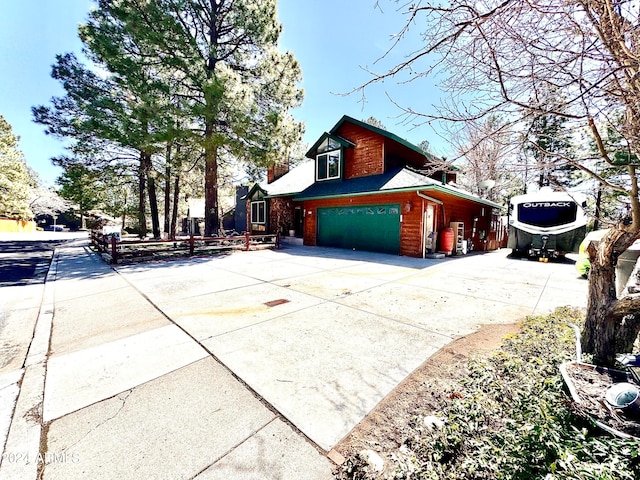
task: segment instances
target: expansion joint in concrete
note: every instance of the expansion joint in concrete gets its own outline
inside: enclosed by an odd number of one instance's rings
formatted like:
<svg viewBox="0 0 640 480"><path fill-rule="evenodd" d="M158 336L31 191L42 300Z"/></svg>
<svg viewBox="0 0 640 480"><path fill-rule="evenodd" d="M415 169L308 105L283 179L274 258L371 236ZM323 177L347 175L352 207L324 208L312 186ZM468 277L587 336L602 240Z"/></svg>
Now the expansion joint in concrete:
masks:
<svg viewBox="0 0 640 480"><path fill-rule="evenodd" d="M198 345L217 363L230 375L248 391L270 411L278 418L287 425L301 437L305 439L309 444L321 454L326 456L328 452L321 447L296 426L273 405L268 401L246 382L234 372L210 349L187 330L169 316L144 293L140 290L115 268L111 268L128 284L136 291L166 319L182 331Z"/></svg>
<svg viewBox="0 0 640 480"><path fill-rule="evenodd" d="M276 416L256 430L233 446L217 458L212 463L208 465L200 471L195 474L190 480L195 480L200 475L210 468L218 463L238 448L249 440L276 420L278 420Z"/></svg>

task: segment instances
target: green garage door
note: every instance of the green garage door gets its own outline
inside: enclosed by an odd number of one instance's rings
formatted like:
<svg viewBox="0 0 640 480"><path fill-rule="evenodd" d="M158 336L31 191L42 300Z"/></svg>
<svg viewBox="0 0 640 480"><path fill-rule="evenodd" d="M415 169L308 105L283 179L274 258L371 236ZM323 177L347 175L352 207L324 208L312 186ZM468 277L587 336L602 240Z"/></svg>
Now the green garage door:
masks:
<svg viewBox="0 0 640 480"><path fill-rule="evenodd" d="M318 208L318 227L317 244L323 246L372 251L396 254L400 252L400 205L371 205L369 206Z"/></svg>

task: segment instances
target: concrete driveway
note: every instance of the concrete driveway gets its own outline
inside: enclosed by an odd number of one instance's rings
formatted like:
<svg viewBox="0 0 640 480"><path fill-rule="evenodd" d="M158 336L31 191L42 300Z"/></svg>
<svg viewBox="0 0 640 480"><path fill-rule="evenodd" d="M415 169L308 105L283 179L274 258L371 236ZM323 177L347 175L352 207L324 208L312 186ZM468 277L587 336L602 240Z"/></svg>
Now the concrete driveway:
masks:
<svg viewBox="0 0 640 480"><path fill-rule="evenodd" d="M282 250L242 252L220 257L117 267L120 273L184 331L318 446L329 452L373 407L420 364L455 337L471 333L483 323L513 323L528 314L541 314L563 305L586 307L587 282L577 276L572 263L546 264L509 258L507 250L441 260L427 260L324 248L290 247Z"/></svg>

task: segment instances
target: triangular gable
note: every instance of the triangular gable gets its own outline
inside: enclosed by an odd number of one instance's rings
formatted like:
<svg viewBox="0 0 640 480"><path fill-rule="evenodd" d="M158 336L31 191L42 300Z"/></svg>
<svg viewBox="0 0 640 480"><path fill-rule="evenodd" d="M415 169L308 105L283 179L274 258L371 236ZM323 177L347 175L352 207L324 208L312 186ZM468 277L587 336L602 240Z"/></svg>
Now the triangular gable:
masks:
<svg viewBox="0 0 640 480"><path fill-rule="evenodd" d="M352 148L355 147L355 144L351 142L336 135L326 132L322 134L322 135L307 152L305 155L308 158L314 158L317 150L320 146L325 140L329 139L335 142L344 148L348 147Z"/></svg>
<svg viewBox="0 0 640 480"><path fill-rule="evenodd" d="M430 161L440 163L445 161L439 158L402 138L388 131L356 119L347 115L343 115L343 116L326 135L334 135L344 123L351 123L372 132L376 133L397 143L417 153L422 155ZM459 171L458 167L450 164L446 166L453 171ZM319 144L320 141L315 143Z"/></svg>
<svg viewBox="0 0 640 480"><path fill-rule="evenodd" d="M258 193L260 193L262 197L266 196L267 192L263 189L259 183L255 183L251 188L245 196L241 197L241 199L247 199L247 200L251 199Z"/></svg>

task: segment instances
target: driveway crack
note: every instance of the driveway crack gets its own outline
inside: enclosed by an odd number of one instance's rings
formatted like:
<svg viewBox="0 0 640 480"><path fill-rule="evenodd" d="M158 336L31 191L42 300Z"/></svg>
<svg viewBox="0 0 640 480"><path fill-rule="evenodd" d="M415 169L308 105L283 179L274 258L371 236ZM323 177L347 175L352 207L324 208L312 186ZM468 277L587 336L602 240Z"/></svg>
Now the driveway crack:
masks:
<svg viewBox="0 0 640 480"><path fill-rule="evenodd" d="M62 451L65 452L77 445L88 436L104 425L117 417L121 413L125 406L128 398L133 392L133 388L119 394L115 398L121 401L120 407L118 409L114 414L98 423L72 444L65 447Z"/></svg>

